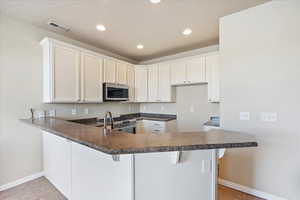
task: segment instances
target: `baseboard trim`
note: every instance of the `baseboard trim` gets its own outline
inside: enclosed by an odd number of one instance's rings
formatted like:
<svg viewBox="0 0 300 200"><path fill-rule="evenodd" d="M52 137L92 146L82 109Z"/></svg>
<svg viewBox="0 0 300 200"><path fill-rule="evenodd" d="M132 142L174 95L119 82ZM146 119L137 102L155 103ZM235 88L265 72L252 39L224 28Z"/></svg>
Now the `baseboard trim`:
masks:
<svg viewBox="0 0 300 200"><path fill-rule="evenodd" d="M287 200L287 199L273 195L268 193L251 188L235 183L222 179L218 179L218 183L221 185L237 190L254 196L268 200Z"/></svg>
<svg viewBox="0 0 300 200"><path fill-rule="evenodd" d="M0 192L14 187L22 184L27 182L41 177L44 176L44 172L40 172L23 178L17 180L6 184L0 186Z"/></svg>

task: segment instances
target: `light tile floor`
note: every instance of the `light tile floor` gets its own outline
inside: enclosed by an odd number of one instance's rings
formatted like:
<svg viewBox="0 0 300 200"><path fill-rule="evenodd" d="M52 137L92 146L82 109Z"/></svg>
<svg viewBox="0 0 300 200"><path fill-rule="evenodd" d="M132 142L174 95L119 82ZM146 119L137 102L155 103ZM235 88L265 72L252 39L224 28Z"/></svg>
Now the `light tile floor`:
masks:
<svg viewBox="0 0 300 200"><path fill-rule="evenodd" d="M26 183L5 191L0 192L0 200L67 200L46 178L42 177ZM249 195L229 188L223 186L219 186L219 200L262 200L262 199L255 197Z"/></svg>

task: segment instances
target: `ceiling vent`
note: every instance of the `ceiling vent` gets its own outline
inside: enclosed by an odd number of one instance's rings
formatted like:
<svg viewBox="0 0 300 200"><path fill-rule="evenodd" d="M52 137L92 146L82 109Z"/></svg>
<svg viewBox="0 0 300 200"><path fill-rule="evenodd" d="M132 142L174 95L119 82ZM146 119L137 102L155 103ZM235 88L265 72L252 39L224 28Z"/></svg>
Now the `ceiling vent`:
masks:
<svg viewBox="0 0 300 200"><path fill-rule="evenodd" d="M67 27L63 25L59 24L56 22L52 20L49 20L48 23L48 25L57 29L58 29L62 30L66 32L70 31L70 28Z"/></svg>

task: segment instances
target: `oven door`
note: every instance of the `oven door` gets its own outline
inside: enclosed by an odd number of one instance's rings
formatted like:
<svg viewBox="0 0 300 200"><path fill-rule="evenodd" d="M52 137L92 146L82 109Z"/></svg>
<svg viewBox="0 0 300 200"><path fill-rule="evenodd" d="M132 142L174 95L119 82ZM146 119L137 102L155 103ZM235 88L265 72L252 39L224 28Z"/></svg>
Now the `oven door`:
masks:
<svg viewBox="0 0 300 200"><path fill-rule="evenodd" d="M129 100L128 93L128 86L126 85L116 84L108 83L104 83L103 86L104 89L103 92L104 101L127 101Z"/></svg>

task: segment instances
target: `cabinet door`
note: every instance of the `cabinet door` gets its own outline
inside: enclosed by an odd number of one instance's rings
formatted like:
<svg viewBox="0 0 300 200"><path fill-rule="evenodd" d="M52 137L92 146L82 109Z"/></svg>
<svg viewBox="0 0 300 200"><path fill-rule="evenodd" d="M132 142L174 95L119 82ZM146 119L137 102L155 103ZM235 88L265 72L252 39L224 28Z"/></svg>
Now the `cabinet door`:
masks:
<svg viewBox="0 0 300 200"><path fill-rule="evenodd" d="M158 69L158 65L152 65L148 66L148 101L152 102L159 101L158 90L160 86L158 86L158 78L159 74Z"/></svg>
<svg viewBox="0 0 300 200"><path fill-rule="evenodd" d="M80 76L79 72L80 64L80 51L72 48L71 47L67 47L60 45L53 44L52 53L53 57L52 62L53 60L53 70L52 85L53 90L52 92L53 102L75 102L80 101Z"/></svg>
<svg viewBox="0 0 300 200"><path fill-rule="evenodd" d="M219 102L220 100L220 94L219 96L220 90L220 70L219 55L217 54L215 55L211 55L206 57L207 78L208 80L208 101L211 102Z"/></svg>
<svg viewBox="0 0 300 200"><path fill-rule="evenodd" d="M61 137L53 135L53 134L43 131L43 153L44 167L45 177L61 192L70 200L71 194L71 142Z"/></svg>
<svg viewBox="0 0 300 200"><path fill-rule="evenodd" d="M130 65L128 65L127 70L127 83L129 87L129 100L130 102L134 102L135 100L135 73L134 66Z"/></svg>
<svg viewBox="0 0 300 200"><path fill-rule="evenodd" d="M115 83L116 81L116 62L112 60L108 59L104 59L104 82L111 83Z"/></svg>
<svg viewBox="0 0 300 200"><path fill-rule="evenodd" d="M100 199L107 200L132 200L133 196L133 168L132 155L120 155L120 161L118 162L113 161L112 156L107 154L105 154L85 146L76 143L72 143L72 200L96 200Z"/></svg>
<svg viewBox="0 0 300 200"><path fill-rule="evenodd" d="M82 76L82 98L84 102L102 102L102 79L103 73L102 75L103 64L103 60L100 58L96 56L87 54L88 53L82 53L81 78Z"/></svg>
<svg viewBox="0 0 300 200"><path fill-rule="evenodd" d="M177 85L184 84L186 81L186 64L184 62L180 61L179 62L171 63L171 84L173 85Z"/></svg>
<svg viewBox="0 0 300 200"><path fill-rule="evenodd" d="M168 64L159 64L158 71L159 80L158 81L159 85L158 86L158 97L159 101L163 101L165 102L172 101L172 89L170 79L170 65Z"/></svg>
<svg viewBox="0 0 300 200"><path fill-rule="evenodd" d="M135 155L135 184L136 188L135 199L138 200L212 200L211 190L212 192L212 174L210 168L210 164L211 158L208 150L198 150L200 151L183 152L182 157L182 162L174 165L172 161L175 152L149 153Z"/></svg>
<svg viewBox="0 0 300 200"><path fill-rule="evenodd" d="M148 71L146 66L135 66L135 89L136 101L139 102L146 102L148 99Z"/></svg>
<svg viewBox="0 0 300 200"><path fill-rule="evenodd" d="M197 58L192 58L186 61L187 67L187 82L190 83L202 83L206 82L206 72L205 57L201 57Z"/></svg>
<svg viewBox="0 0 300 200"><path fill-rule="evenodd" d="M127 84L127 65L124 63L117 63L117 74L116 78L117 78L116 82L120 84Z"/></svg>

